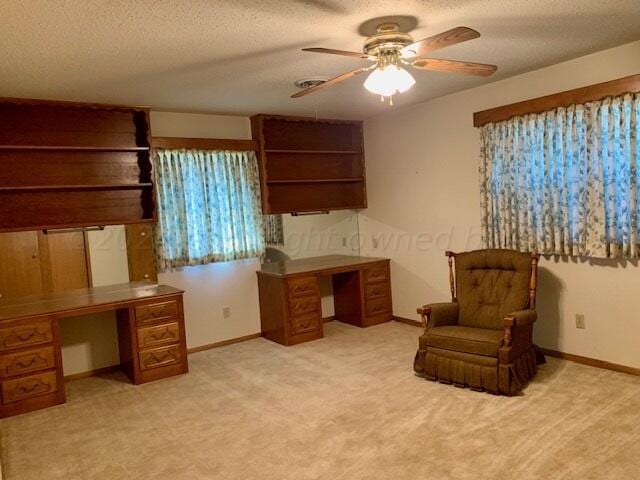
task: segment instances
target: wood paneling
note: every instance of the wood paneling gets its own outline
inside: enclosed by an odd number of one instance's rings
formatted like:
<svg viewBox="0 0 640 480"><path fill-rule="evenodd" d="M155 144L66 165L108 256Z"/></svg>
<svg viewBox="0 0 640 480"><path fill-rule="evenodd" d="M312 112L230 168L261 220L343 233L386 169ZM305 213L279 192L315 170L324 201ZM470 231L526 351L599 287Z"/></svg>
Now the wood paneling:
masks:
<svg viewBox="0 0 640 480"><path fill-rule="evenodd" d="M252 134L258 145L258 156L260 168L263 213L268 214L366 208L366 191L362 126L362 122L265 115L257 115L252 118Z"/></svg>
<svg viewBox="0 0 640 480"><path fill-rule="evenodd" d="M190 149L213 150L232 150L236 151L257 150L257 142L253 140L229 139L184 138L172 137L153 137L152 144L154 148L175 149Z"/></svg>
<svg viewBox="0 0 640 480"><path fill-rule="evenodd" d="M151 172L148 110L143 108L33 100L0 99L0 157L4 174L0 180L0 231L11 231L129 223L155 220Z"/></svg>
<svg viewBox="0 0 640 480"><path fill-rule="evenodd" d="M474 113L474 126L479 127L492 122L500 122L516 116L534 113L540 113L558 108L600 100L607 97L616 96L629 92L640 92L640 74L611 81L549 95Z"/></svg>

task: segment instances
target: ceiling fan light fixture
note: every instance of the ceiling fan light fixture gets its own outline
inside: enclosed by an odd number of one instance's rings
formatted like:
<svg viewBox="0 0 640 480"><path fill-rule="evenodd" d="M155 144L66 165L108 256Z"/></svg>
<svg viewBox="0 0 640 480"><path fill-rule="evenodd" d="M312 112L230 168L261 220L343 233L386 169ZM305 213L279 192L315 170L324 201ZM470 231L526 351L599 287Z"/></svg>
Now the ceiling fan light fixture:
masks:
<svg viewBox="0 0 640 480"><path fill-rule="evenodd" d="M394 64L389 64L376 68L367 78L364 83L364 87L369 91L375 94L385 97L390 97L397 93L403 93L410 89L416 82L412 75L406 70Z"/></svg>

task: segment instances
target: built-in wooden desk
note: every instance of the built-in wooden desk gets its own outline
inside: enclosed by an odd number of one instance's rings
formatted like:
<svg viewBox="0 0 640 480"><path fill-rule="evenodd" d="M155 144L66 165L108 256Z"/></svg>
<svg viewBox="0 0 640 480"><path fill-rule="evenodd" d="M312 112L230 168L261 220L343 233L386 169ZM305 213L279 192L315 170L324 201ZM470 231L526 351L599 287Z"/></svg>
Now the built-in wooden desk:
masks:
<svg viewBox="0 0 640 480"><path fill-rule="evenodd" d="M390 321L392 317L389 259L356 256L331 255L279 262L264 263L258 272L261 324L262 336L285 345L291 345L324 337L319 282L319 276L331 276L332 280L336 319L357 326L364 327Z"/></svg>
<svg viewBox="0 0 640 480"><path fill-rule="evenodd" d="M116 310L121 368L135 385L188 372L182 300L183 291L166 285L154 285L148 281L75 290L59 293L0 300L0 418L59 404L65 401L60 338L58 321L63 318Z"/></svg>

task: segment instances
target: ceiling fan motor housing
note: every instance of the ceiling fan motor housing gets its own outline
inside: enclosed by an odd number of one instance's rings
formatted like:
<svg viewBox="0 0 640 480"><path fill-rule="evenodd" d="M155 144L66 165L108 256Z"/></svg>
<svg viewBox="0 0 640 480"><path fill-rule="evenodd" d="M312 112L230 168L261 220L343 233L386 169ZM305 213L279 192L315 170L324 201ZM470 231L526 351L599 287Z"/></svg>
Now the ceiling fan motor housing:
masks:
<svg viewBox="0 0 640 480"><path fill-rule="evenodd" d="M400 31L397 23L383 23L376 28L378 33L366 39L363 50L365 54L376 56L386 52L394 51L396 52L413 42L413 38L408 34Z"/></svg>

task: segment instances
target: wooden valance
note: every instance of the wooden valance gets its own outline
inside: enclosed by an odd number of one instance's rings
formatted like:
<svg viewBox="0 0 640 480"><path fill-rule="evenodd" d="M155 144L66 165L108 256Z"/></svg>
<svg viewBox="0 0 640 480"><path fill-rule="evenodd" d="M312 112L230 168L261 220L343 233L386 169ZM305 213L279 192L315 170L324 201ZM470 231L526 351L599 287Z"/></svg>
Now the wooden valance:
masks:
<svg viewBox="0 0 640 480"><path fill-rule="evenodd" d="M540 113L558 108L600 100L608 97L621 95L630 92L640 92L640 73L615 80L528 100L474 113L474 127L480 127L488 123L503 121L516 116L535 113Z"/></svg>
<svg viewBox="0 0 640 480"><path fill-rule="evenodd" d="M152 142L153 148L178 149L182 149L221 150L243 151L256 150L258 146L256 141L252 140L228 139L187 138L169 137L153 137Z"/></svg>

